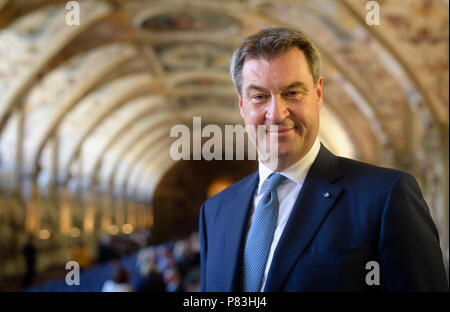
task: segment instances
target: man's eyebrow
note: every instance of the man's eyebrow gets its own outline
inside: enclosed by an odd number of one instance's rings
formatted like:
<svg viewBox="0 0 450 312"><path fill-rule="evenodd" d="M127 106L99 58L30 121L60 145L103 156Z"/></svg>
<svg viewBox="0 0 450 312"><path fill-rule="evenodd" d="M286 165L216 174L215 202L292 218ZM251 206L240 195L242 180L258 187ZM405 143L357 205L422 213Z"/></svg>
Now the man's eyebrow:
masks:
<svg viewBox="0 0 450 312"><path fill-rule="evenodd" d="M285 91L289 89L295 88L299 88L304 92L308 92L308 89L306 85L302 82L297 81L292 83L286 87L282 88L283 91Z"/></svg>
<svg viewBox="0 0 450 312"><path fill-rule="evenodd" d="M283 92L290 89L295 88L300 88L303 94L308 92L308 88L305 83L298 81L296 81L287 86L282 88L282 90ZM264 92L269 92L269 90L265 88L255 85L251 84L253 85L249 85L246 89L247 95L249 95L250 91L254 90Z"/></svg>
<svg viewBox="0 0 450 312"><path fill-rule="evenodd" d="M247 94L249 94L250 91L255 90L263 92L267 92L269 91L265 88L255 85L249 85L246 89Z"/></svg>

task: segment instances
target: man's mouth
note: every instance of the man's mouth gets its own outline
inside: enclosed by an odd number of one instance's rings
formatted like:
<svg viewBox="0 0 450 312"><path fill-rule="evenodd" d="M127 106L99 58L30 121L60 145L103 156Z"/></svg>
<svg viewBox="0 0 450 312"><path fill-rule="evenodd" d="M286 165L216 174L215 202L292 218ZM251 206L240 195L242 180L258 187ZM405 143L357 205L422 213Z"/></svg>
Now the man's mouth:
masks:
<svg viewBox="0 0 450 312"><path fill-rule="evenodd" d="M291 132L295 130L295 127L278 127L278 129L277 130L268 128L267 133L271 135L276 135L281 136L290 134Z"/></svg>

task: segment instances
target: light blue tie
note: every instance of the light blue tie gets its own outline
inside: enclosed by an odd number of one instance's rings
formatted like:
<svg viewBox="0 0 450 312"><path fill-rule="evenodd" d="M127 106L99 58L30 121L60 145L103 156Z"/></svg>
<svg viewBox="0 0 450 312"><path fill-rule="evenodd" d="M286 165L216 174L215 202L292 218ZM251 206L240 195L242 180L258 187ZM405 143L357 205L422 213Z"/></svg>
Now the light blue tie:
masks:
<svg viewBox="0 0 450 312"><path fill-rule="evenodd" d="M243 268L243 291L248 292L255 292L260 291L262 284L263 277L277 223L279 208L277 189L282 183L286 177L278 173L273 173L268 179L268 186L256 208L253 218L252 224L250 228L244 251Z"/></svg>

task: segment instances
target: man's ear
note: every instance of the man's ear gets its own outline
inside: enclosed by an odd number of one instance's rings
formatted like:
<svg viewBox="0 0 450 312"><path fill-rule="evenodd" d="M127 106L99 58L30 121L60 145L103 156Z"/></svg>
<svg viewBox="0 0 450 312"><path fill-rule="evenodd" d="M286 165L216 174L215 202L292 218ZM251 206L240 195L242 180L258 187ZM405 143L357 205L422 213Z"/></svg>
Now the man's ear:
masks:
<svg viewBox="0 0 450 312"><path fill-rule="evenodd" d="M316 92L318 100L319 110L321 109L323 102L323 88L322 90L323 84L323 78L324 77L320 76L317 82Z"/></svg>
<svg viewBox="0 0 450 312"><path fill-rule="evenodd" d="M243 104L242 97L238 91L239 104L240 114L242 117L243 118L244 118L243 109Z"/></svg>

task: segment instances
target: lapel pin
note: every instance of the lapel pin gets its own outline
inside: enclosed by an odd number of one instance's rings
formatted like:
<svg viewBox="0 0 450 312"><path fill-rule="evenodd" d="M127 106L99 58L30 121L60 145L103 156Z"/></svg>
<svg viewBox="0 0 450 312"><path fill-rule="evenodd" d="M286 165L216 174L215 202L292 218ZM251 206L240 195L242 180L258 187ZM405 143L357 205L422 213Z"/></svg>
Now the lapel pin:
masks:
<svg viewBox="0 0 450 312"><path fill-rule="evenodd" d="M326 198L329 198L331 196L330 193L327 192L322 195Z"/></svg>

